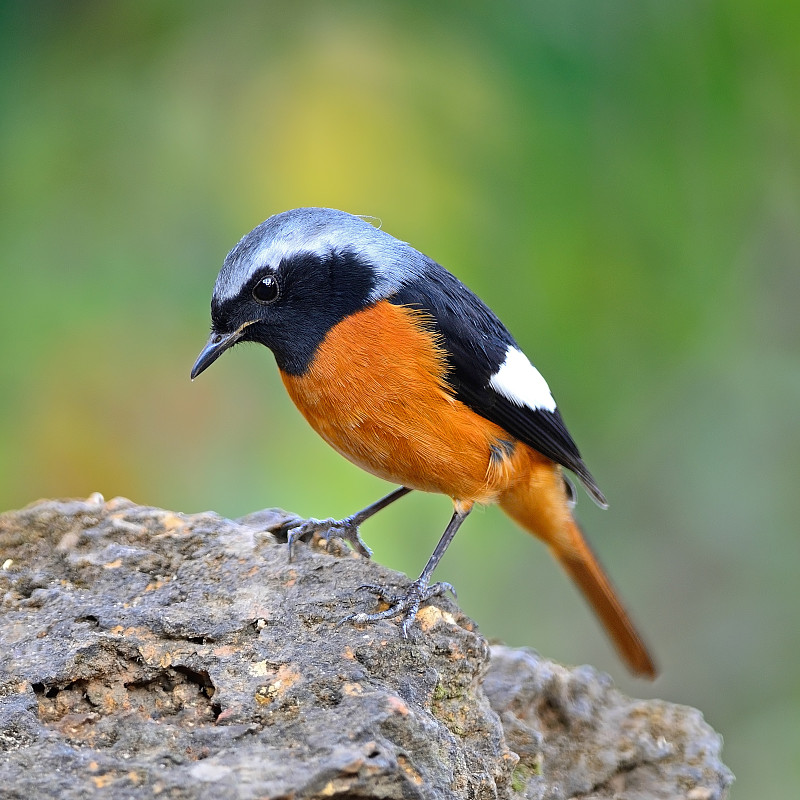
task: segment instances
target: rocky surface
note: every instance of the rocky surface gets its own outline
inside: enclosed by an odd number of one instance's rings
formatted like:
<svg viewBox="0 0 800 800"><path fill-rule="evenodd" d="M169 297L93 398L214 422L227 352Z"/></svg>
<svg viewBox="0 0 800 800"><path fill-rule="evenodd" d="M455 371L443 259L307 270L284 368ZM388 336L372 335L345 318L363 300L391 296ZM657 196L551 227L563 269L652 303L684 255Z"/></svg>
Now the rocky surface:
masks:
<svg viewBox="0 0 800 800"><path fill-rule="evenodd" d="M331 555L317 542L299 546L292 564L281 541L290 515L272 510L234 522L210 513L189 516L95 495L84 501L46 501L0 516L0 633L4 655L0 667L0 784L6 798L278 798L685 798L693 800L724 798L732 776L720 760L721 741L695 710L658 701L634 701L615 691L608 677L586 666L570 670L525 651L489 647L472 622L446 599L423 608L409 640L402 640L394 620L367 626L337 623L347 614L376 608L373 596L356 591L365 582L402 587L407 579L340 547Z"/></svg>

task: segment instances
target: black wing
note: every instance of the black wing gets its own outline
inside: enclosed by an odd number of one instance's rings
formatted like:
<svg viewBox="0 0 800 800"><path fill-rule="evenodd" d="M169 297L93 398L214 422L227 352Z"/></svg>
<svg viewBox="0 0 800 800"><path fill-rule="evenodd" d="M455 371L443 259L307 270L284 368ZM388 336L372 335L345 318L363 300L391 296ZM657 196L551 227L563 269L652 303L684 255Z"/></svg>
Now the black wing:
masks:
<svg viewBox="0 0 800 800"><path fill-rule="evenodd" d="M470 290L454 276L435 262L430 261L430 267L425 276L405 286L389 298L390 302L420 309L430 316L432 326L444 340L449 355L450 369L447 379L456 397L477 413L505 429L512 436L575 473L598 504L606 506L605 498L586 466L557 408L553 411L516 404L493 389L490 380L504 362L509 347L520 349L515 340L494 313Z"/></svg>

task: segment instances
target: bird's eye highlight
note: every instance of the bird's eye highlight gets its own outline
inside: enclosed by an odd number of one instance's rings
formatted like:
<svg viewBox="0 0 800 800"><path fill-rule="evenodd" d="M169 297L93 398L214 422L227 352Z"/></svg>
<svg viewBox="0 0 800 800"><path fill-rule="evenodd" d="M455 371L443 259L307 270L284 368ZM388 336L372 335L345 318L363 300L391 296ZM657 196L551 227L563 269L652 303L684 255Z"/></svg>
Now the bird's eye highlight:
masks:
<svg viewBox="0 0 800 800"><path fill-rule="evenodd" d="M254 286L252 294L254 299L259 303L264 304L268 304L273 302L279 297L279 285L275 277L271 275L268 275L263 278Z"/></svg>

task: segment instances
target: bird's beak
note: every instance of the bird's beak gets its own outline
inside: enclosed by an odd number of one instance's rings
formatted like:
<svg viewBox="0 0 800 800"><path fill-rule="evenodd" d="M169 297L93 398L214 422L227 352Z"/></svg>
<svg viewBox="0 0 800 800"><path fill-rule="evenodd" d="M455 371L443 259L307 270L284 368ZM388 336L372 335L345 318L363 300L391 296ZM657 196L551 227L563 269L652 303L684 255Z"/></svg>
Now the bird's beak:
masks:
<svg viewBox="0 0 800 800"><path fill-rule="evenodd" d="M245 328L249 326L253 321L242 324L236 331L229 333L224 333L212 332L206 344L197 358L192 368L190 377L193 380L207 368L228 349L234 345L242 336Z"/></svg>

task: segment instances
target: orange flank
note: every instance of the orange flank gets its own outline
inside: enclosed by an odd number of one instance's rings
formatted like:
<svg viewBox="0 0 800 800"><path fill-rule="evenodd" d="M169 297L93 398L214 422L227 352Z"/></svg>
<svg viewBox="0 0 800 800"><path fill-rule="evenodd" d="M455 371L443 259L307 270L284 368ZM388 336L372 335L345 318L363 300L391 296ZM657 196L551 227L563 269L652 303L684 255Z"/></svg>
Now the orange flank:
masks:
<svg viewBox="0 0 800 800"><path fill-rule="evenodd" d="M522 527L544 541L581 590L633 673L653 678L656 673L652 659L571 513L560 466L521 442L456 399L446 383L446 351L431 330L424 312L382 301L345 317L326 334L306 372L298 376L280 372L288 393L308 422L335 450L360 467L385 480L411 488L449 495L459 511L467 511L475 503L497 503Z"/></svg>
<svg viewBox="0 0 800 800"><path fill-rule="evenodd" d="M299 377L280 372L291 399L319 435L348 460L379 477L414 489L445 494L456 500L492 503L507 486L510 476L504 460L491 453L503 453L502 443L512 439L503 429L472 411L453 396L445 381L445 351L428 330L425 313L383 301L346 317L331 329L319 347L307 371Z"/></svg>

